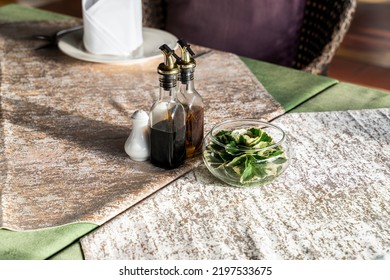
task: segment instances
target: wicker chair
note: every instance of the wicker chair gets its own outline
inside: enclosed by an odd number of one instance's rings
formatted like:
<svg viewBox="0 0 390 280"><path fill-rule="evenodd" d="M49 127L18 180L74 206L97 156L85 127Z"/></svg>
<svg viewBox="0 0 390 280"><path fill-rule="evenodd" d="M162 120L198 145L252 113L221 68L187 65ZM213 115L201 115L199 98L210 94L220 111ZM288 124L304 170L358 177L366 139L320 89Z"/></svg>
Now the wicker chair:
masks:
<svg viewBox="0 0 390 280"><path fill-rule="evenodd" d="M357 0L306 0L303 23L301 30L299 42L298 52L293 62L293 67L305 71L316 74L326 74L328 66L341 43L349 27L356 9L356 4ZM143 0L143 22L144 26L162 29L164 29L165 18L165 6L166 0Z"/></svg>
<svg viewBox="0 0 390 280"><path fill-rule="evenodd" d="M304 19L301 31L297 57L295 59L293 63L293 67L316 74L325 74L328 66L334 56L337 49L340 45L349 27L356 9L356 0L307 0L306 2Z"/></svg>

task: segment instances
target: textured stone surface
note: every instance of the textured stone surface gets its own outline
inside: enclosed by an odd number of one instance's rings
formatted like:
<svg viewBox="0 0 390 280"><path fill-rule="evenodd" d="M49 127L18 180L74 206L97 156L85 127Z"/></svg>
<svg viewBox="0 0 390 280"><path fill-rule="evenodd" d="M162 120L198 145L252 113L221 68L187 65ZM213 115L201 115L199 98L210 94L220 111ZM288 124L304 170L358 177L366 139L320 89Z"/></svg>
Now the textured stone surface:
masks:
<svg viewBox="0 0 390 280"><path fill-rule="evenodd" d="M295 157L286 172L276 181L263 187L244 189L228 187L216 179L201 165L82 239L82 245L86 259L376 259L390 252L390 109L341 112L286 114L274 121L288 131L292 139Z"/></svg>
<svg viewBox="0 0 390 280"><path fill-rule="evenodd" d="M156 68L163 58L157 58L142 64L128 65L109 65L89 63L76 60L63 54L57 49L34 49L45 42L30 39L31 35L50 34L67 27L79 25L79 20L64 22L29 22L0 24L1 97L0 102L1 113L0 150L1 191L0 226L18 230L48 227L79 221L87 221L101 224L125 210L196 166L200 160L188 161L183 167L170 171L162 170L147 163L137 163L130 160L124 152L123 146L131 128L130 116L137 109L149 110L158 95L158 79ZM206 132L215 123L225 118L236 117L271 119L283 113L282 107L271 97L236 55L213 51L197 59L197 87L206 102L205 115Z"/></svg>

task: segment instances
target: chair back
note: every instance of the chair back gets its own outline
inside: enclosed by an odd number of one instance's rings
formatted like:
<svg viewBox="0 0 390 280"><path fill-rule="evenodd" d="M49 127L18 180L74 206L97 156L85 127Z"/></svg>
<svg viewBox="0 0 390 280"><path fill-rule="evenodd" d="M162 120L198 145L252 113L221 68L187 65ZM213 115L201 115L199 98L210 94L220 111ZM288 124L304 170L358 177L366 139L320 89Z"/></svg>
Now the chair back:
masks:
<svg viewBox="0 0 390 280"><path fill-rule="evenodd" d="M351 23L356 7L356 0L307 0L306 2L304 18L300 36L297 56L293 62L293 67L316 74L326 74L327 67L334 56L337 49L340 45Z"/></svg>
<svg viewBox="0 0 390 280"><path fill-rule="evenodd" d="M298 49L294 59L291 67L316 74L326 74L328 66L335 54L337 49L340 45L351 23L356 7L357 0L306 0L304 8L303 23L300 31ZM143 26L161 29L165 29L166 25L167 5L169 5L169 0L143 0Z"/></svg>

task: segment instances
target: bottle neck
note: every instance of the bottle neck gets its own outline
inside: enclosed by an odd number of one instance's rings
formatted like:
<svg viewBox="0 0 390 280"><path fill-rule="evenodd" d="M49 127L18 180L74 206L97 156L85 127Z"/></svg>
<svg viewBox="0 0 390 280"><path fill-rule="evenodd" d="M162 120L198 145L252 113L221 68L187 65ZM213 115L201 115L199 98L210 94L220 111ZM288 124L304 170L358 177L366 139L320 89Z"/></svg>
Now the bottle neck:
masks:
<svg viewBox="0 0 390 280"><path fill-rule="evenodd" d="M177 89L176 87L170 88L166 88L160 87L159 96L159 100L162 101L168 101L173 100L177 98Z"/></svg>
<svg viewBox="0 0 390 280"><path fill-rule="evenodd" d="M159 81L160 83L160 94L159 99L162 100L169 100L174 99L176 98L177 88L177 75L160 75Z"/></svg>
<svg viewBox="0 0 390 280"><path fill-rule="evenodd" d="M187 84L191 82L193 83L194 77L194 72L193 70L189 70L185 71L182 70L180 74L180 80L181 84Z"/></svg>
<svg viewBox="0 0 390 280"><path fill-rule="evenodd" d="M189 80L184 83L182 81L182 86L181 84L182 90L185 90L185 92L190 93L194 92L195 88L194 81L193 79L191 80Z"/></svg>
<svg viewBox="0 0 390 280"><path fill-rule="evenodd" d="M160 75L159 80L160 84L160 88L164 89L164 90L168 91L173 88L176 88L177 84L177 79L178 79L176 74L171 74L173 75Z"/></svg>

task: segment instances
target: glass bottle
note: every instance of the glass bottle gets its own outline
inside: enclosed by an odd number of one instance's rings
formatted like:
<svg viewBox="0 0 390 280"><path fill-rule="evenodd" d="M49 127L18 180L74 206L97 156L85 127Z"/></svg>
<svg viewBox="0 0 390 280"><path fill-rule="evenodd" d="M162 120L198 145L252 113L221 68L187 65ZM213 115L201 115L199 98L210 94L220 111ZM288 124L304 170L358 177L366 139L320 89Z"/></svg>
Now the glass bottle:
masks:
<svg viewBox="0 0 390 280"><path fill-rule="evenodd" d="M186 155L185 143L186 127L185 123L186 117L186 113L184 108L177 98L177 82L179 70L173 58L173 56L179 59L171 49L166 45L162 45L160 48L164 56L164 62L159 65L157 71L159 75L160 88L159 91L159 99L153 105L149 114L150 128L150 136L151 150L150 159L152 164L167 169L171 169L177 167L185 161Z"/></svg>
<svg viewBox="0 0 390 280"><path fill-rule="evenodd" d="M202 98L195 88L194 81L194 75L196 64L195 60L190 56L194 56L194 53L187 42L182 39L178 41L181 51L181 59L177 61L180 72L179 76L180 84L180 88L178 96L179 101L184 105L186 112L186 150L187 158L190 158L201 153L204 129L204 104Z"/></svg>

